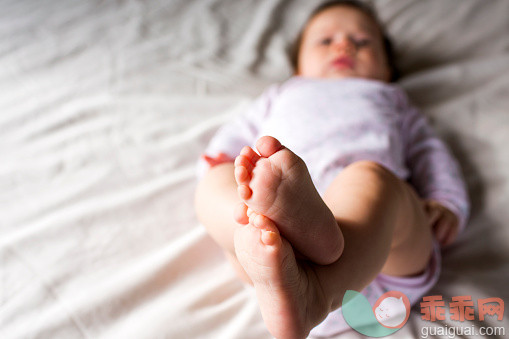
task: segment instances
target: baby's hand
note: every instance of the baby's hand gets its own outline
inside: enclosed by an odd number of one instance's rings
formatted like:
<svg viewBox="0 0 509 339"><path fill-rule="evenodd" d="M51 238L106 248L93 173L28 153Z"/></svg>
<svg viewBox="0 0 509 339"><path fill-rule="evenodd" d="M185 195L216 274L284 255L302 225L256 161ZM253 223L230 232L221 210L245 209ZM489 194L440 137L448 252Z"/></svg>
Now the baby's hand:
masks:
<svg viewBox="0 0 509 339"><path fill-rule="evenodd" d="M208 163L210 167L213 167L220 164L227 162L234 162L234 160L224 153L220 152L216 157L211 157L207 155L202 155L202 158Z"/></svg>
<svg viewBox="0 0 509 339"><path fill-rule="evenodd" d="M429 219L429 225L433 228L433 232L436 238L442 246L450 245L457 237L459 229L459 221L457 216L447 208L436 201L432 200L424 200L423 203Z"/></svg>

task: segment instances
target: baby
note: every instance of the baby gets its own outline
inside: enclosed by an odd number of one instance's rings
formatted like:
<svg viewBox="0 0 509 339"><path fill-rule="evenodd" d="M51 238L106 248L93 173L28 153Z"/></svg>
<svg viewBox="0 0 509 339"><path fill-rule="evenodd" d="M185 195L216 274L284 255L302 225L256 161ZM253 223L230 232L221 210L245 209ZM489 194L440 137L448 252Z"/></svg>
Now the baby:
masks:
<svg viewBox="0 0 509 339"><path fill-rule="evenodd" d="M198 217L215 241L222 247L241 279L254 286L264 321L270 332L277 338L302 338L309 334L332 335L348 328L338 309L347 290L361 291L371 303L387 291L396 290L405 294L413 305L437 282L440 269L440 245L450 245L466 224L469 208L468 199L458 166L445 144L437 138L424 117L412 106L403 91L390 81L395 78L389 44L373 11L362 3L354 1L331 1L320 6L312 13L299 37L295 57L295 75L284 83L270 86L247 113L220 129L209 145L201 163L202 171L195 202Z"/></svg>

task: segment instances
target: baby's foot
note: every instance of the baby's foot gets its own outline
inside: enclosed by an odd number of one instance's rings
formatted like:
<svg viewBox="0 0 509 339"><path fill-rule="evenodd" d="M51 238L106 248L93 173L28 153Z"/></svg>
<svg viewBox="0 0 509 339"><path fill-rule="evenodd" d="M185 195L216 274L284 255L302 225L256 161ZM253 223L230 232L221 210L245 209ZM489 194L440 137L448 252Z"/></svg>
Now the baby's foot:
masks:
<svg viewBox="0 0 509 339"><path fill-rule="evenodd" d="M304 162L295 154L281 145L277 139L267 136L259 139L256 144L259 155L250 147L244 147L235 161L235 177L238 184L238 192L240 197L250 209L273 220L282 234L292 245L298 251L307 258L318 264L329 264L337 260L343 251L343 239L342 234L332 213L321 198L314 185Z"/></svg>
<svg viewBox="0 0 509 339"><path fill-rule="evenodd" d="M274 223L267 217L251 213L249 224L236 230L234 240L236 256L253 283L257 296L263 318L268 330L277 338L305 338L310 330L325 318L329 311L328 305L312 268L296 260L292 247L285 239L281 237Z"/></svg>

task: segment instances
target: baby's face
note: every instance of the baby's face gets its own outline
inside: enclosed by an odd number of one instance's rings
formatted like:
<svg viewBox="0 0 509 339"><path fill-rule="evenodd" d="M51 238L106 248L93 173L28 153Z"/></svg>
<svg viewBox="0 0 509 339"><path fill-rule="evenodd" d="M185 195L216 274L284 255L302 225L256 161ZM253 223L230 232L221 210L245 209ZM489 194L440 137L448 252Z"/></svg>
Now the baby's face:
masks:
<svg viewBox="0 0 509 339"><path fill-rule="evenodd" d="M298 67L296 74L304 77L323 78L336 78L357 77L375 79L388 82L390 78L390 72L385 53L381 31L370 17L359 10L348 6L336 6L325 10L314 17L308 24L304 32L300 49Z"/></svg>

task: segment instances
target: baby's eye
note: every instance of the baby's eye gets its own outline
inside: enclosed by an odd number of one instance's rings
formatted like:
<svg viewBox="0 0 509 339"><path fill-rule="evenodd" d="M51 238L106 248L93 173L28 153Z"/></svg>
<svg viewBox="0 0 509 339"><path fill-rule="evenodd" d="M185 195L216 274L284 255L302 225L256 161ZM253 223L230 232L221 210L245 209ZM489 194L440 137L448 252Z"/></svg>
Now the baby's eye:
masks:
<svg viewBox="0 0 509 339"><path fill-rule="evenodd" d="M332 39L330 38L324 38L320 40L320 45L324 45L327 46L331 44L332 43Z"/></svg>
<svg viewBox="0 0 509 339"><path fill-rule="evenodd" d="M352 40L355 45L359 48L360 47L364 47L370 44L370 39L366 38L353 38Z"/></svg>

